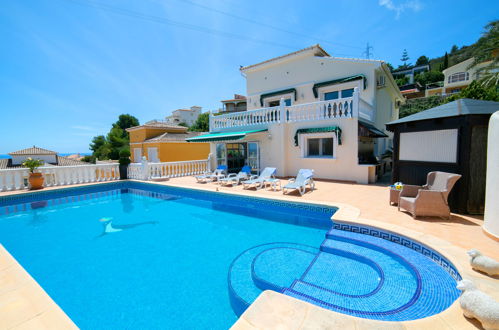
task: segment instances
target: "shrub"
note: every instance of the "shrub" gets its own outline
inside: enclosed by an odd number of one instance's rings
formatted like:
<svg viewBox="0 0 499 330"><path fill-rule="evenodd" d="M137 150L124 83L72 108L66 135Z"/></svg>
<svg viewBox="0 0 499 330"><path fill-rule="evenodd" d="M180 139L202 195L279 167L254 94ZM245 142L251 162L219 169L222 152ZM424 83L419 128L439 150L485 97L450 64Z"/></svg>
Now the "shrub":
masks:
<svg viewBox="0 0 499 330"><path fill-rule="evenodd" d="M119 164L123 166L126 166L130 164L131 163L130 156L131 155L129 150L125 148L125 149L120 150L119 155Z"/></svg>

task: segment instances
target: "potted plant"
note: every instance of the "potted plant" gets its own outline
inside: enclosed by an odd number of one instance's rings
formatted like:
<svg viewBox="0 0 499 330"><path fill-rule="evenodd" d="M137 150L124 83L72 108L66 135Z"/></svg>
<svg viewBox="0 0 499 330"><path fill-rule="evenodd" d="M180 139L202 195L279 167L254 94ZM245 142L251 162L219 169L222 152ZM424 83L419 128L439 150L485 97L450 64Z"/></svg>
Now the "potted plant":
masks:
<svg viewBox="0 0 499 330"><path fill-rule="evenodd" d="M122 180L127 179L127 173L128 165L131 163L130 158L130 151L127 149L122 149L119 153L119 163L120 179Z"/></svg>
<svg viewBox="0 0 499 330"><path fill-rule="evenodd" d="M37 168L44 164L43 160L37 159L33 159L30 157L23 162L23 166L28 168L30 172L28 181L29 181L31 191L32 190L34 190L43 188L44 179L42 175L42 173L36 172L35 171Z"/></svg>

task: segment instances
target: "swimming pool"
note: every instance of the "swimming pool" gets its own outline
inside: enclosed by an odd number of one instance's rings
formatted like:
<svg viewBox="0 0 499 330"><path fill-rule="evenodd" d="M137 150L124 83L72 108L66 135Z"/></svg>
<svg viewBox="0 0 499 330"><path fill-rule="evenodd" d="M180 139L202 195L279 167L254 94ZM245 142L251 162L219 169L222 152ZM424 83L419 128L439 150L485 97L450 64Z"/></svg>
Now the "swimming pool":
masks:
<svg viewBox="0 0 499 330"><path fill-rule="evenodd" d="M340 312L362 317L390 320L406 320L428 316L444 310L459 296L454 282L460 276L450 263L431 249L403 237L363 227L332 223L330 219L337 208L303 203L295 203L133 182L118 182L106 184L0 198L0 241L72 319L81 328L228 328L263 289L271 289Z"/></svg>

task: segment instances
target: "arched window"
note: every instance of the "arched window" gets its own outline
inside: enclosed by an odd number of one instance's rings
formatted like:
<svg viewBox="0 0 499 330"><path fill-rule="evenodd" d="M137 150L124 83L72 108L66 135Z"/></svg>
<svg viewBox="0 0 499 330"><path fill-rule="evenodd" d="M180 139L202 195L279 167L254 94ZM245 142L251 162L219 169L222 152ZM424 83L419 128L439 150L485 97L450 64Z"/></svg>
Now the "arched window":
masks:
<svg viewBox="0 0 499 330"><path fill-rule="evenodd" d="M452 74L448 78L448 83L452 83L469 80L469 72L460 72Z"/></svg>

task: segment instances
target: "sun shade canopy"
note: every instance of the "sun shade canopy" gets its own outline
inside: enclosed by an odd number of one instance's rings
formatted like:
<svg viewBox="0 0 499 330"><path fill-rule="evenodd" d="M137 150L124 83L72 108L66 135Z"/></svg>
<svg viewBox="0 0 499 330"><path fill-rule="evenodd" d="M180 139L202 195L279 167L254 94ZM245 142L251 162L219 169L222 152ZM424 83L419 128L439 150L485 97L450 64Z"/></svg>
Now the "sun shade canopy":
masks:
<svg viewBox="0 0 499 330"><path fill-rule="evenodd" d="M358 74L360 75L355 75L338 79L323 82L314 84L313 89L314 96L317 98L318 96L318 89L322 87L338 84L362 79L363 81L363 89L367 89L367 81L366 77L362 74Z"/></svg>
<svg viewBox="0 0 499 330"><path fill-rule="evenodd" d="M338 140L338 145L341 145L341 128L337 126L329 126L331 127L310 128L298 129L295 134L294 138L295 146L299 146L298 139L299 134L321 133L326 132L334 132Z"/></svg>
<svg viewBox="0 0 499 330"><path fill-rule="evenodd" d="M365 122L359 121L358 132L359 130L358 135L364 137L381 138L388 137L384 132L378 129L374 126Z"/></svg>
<svg viewBox="0 0 499 330"><path fill-rule="evenodd" d="M236 140L240 140L244 138L248 135L253 133L257 133L267 131L267 129L263 129L259 130L255 130L235 132L213 133L198 136L186 139L186 141L191 142L212 142L217 141Z"/></svg>

